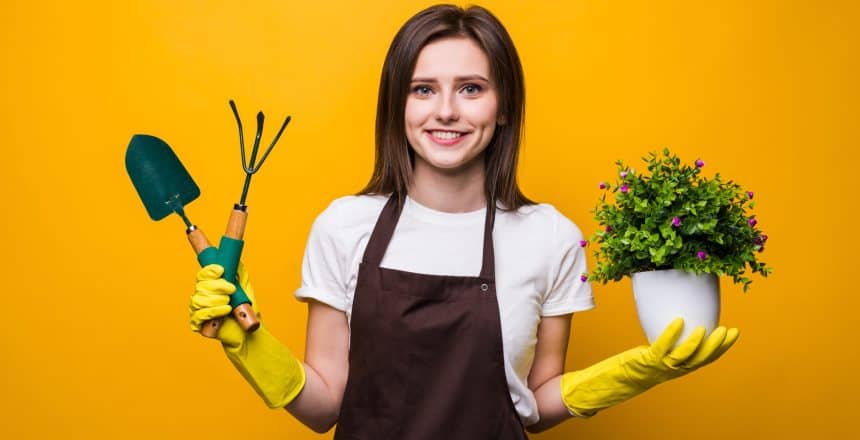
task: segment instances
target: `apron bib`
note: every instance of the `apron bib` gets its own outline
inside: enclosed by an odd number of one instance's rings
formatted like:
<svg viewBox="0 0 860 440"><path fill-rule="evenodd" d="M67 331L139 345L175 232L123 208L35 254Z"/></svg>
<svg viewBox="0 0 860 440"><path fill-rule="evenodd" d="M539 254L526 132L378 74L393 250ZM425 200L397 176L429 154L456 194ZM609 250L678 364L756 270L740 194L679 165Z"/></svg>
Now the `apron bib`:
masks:
<svg viewBox="0 0 860 440"><path fill-rule="evenodd" d="M488 204L484 232L482 269L478 277L423 274L379 267L403 208L393 193L379 216L360 264L352 311L349 373L334 440L523 440L527 439L511 398L505 374L499 309L496 294L492 232L496 207Z"/></svg>

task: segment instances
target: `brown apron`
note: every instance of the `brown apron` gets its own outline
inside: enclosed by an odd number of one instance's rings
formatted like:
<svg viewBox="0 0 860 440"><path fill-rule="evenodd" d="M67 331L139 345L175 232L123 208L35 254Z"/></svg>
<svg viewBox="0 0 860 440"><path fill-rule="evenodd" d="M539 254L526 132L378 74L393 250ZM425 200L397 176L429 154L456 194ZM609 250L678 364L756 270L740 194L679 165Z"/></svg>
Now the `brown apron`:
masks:
<svg viewBox="0 0 860 440"><path fill-rule="evenodd" d="M527 438L510 396L505 374L499 309L496 294L492 232L496 206L488 205L484 234L482 269L478 277L423 274L379 267L403 209L393 194L380 214L360 264L352 311L349 373L334 440L523 440Z"/></svg>

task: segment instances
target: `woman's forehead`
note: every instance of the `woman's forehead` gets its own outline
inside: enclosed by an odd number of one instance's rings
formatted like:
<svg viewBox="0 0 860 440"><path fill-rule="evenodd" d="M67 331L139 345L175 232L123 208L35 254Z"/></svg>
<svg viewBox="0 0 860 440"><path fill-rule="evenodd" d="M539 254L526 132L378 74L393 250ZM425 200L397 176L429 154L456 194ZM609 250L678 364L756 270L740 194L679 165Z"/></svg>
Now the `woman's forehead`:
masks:
<svg viewBox="0 0 860 440"><path fill-rule="evenodd" d="M489 61L487 56L479 45L472 39L465 37L451 37L434 41L424 46L419 54L412 77L414 79L433 79L439 81L451 81L460 77L467 77L478 76L489 79Z"/></svg>

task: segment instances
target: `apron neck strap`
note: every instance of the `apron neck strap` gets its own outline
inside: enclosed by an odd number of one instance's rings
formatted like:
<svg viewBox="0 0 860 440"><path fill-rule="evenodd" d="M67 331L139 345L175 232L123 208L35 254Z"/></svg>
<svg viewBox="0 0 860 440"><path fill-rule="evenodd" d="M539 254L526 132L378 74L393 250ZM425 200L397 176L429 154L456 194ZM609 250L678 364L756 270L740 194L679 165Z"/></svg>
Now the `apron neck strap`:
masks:
<svg viewBox="0 0 860 440"><path fill-rule="evenodd" d="M365 250L362 262L378 268L381 262L396 227L405 202L399 203L396 194L392 193L380 214ZM494 250L492 234L495 216L495 204L488 201L486 212L484 231L482 268L479 277L487 279L493 279L495 274L494 259Z"/></svg>

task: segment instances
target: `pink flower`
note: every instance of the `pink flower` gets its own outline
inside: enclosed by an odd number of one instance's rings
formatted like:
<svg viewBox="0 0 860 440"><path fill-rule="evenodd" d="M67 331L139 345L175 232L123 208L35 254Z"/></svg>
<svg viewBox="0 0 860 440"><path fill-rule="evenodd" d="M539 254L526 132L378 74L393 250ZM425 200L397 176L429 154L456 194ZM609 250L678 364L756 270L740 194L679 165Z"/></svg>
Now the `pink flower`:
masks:
<svg viewBox="0 0 860 440"><path fill-rule="evenodd" d="M701 260L703 260L708 257L705 251L698 251L697 253L697 257Z"/></svg>
<svg viewBox="0 0 860 440"><path fill-rule="evenodd" d="M606 185L605 182L601 181L600 183L599 181L599 188L602 189L606 189Z"/></svg>
<svg viewBox="0 0 860 440"><path fill-rule="evenodd" d="M753 199L754 193L752 191L748 191L747 193L748 199Z"/></svg>
<svg viewBox="0 0 860 440"><path fill-rule="evenodd" d="M753 227L757 224L757 220L753 217L748 220L749 225L752 227Z"/></svg>
<svg viewBox="0 0 860 440"><path fill-rule="evenodd" d="M607 232L607 233L612 231L614 229L609 225L608 224L605 228L605 232Z"/></svg>
<svg viewBox="0 0 860 440"><path fill-rule="evenodd" d="M673 227L677 227L680 226L681 222L679 217L675 216L677 217L673 217L672 221L672 225Z"/></svg>
<svg viewBox="0 0 860 440"><path fill-rule="evenodd" d="M586 247L588 243L586 239L585 241L584 239L579 241L579 245L582 247Z"/></svg>
<svg viewBox="0 0 860 440"><path fill-rule="evenodd" d="M583 282L585 282L589 279L588 278L586 274L584 274L580 276L580 280Z"/></svg>
<svg viewBox="0 0 860 440"><path fill-rule="evenodd" d="M619 188L622 193L627 193L629 188L627 184L624 184Z"/></svg>
<svg viewBox="0 0 860 440"><path fill-rule="evenodd" d="M695 162L696 167L700 168L704 166L705 164L703 160L697 159Z"/></svg>

